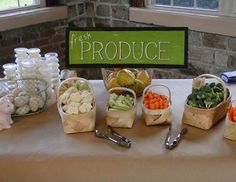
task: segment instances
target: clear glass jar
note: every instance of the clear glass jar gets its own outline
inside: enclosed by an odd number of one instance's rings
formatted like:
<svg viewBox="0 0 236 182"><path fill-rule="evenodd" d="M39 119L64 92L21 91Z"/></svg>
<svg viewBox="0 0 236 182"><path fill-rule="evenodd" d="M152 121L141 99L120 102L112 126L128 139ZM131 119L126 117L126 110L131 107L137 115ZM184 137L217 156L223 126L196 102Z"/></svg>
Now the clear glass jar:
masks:
<svg viewBox="0 0 236 182"><path fill-rule="evenodd" d="M8 89L11 90L15 89L17 87L16 80L16 73L17 75L16 71L17 65L13 63L7 63L9 64L5 64L3 65L4 73L5 77L4 78L8 80L7 83Z"/></svg>
<svg viewBox="0 0 236 182"><path fill-rule="evenodd" d="M42 51L38 48L31 48L27 50L27 52L30 58L41 58L40 52Z"/></svg>
<svg viewBox="0 0 236 182"><path fill-rule="evenodd" d="M55 63L58 63L59 62L58 55L56 52L48 52L50 53L46 53L45 56L46 59L48 63L53 63L51 62Z"/></svg>
<svg viewBox="0 0 236 182"><path fill-rule="evenodd" d="M23 56L23 58L26 54L27 56L27 53L28 49L26 48L15 48L14 51L18 57Z"/></svg>
<svg viewBox="0 0 236 182"><path fill-rule="evenodd" d="M16 79L16 71L17 65L13 63L7 63L9 64L4 64L3 66L4 72L3 72L5 76L6 79Z"/></svg>
<svg viewBox="0 0 236 182"><path fill-rule="evenodd" d="M50 53L46 53L45 56L48 67L49 65L51 80L51 85L53 89L57 88L60 82L60 74L59 63L58 54L55 52L48 52Z"/></svg>

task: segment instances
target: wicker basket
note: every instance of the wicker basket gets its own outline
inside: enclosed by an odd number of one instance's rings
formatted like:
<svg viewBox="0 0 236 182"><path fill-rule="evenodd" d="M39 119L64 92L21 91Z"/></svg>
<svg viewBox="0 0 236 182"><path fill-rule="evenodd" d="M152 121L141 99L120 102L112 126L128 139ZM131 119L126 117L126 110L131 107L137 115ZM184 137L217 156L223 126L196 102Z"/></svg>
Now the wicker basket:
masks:
<svg viewBox="0 0 236 182"><path fill-rule="evenodd" d="M227 113L225 124L224 133L224 137L228 139L236 141L236 122L232 122L229 118L229 113ZM236 106L236 100L235 100L229 105Z"/></svg>
<svg viewBox="0 0 236 182"><path fill-rule="evenodd" d="M92 131L95 129L96 111L96 103L94 93L90 84L89 85L89 89L93 96L93 108L88 112L80 114L68 114L63 111L61 102L60 102L59 98L62 93L60 93L60 88L61 88L63 84L68 84L73 85L73 83L77 81L84 82L88 82L89 84L88 80L82 78L76 77L72 77L62 81L57 90L57 96L58 100L57 103L58 111L60 115L63 124L64 132L66 133L70 133L87 132Z"/></svg>
<svg viewBox="0 0 236 182"><path fill-rule="evenodd" d="M142 99L142 113L144 120L147 126L148 125L155 125L164 124L168 124L170 123L172 119L171 108L171 94L170 89L166 86L161 84L158 84L154 85L150 85L144 89ZM148 91L151 91L157 93L158 91L158 89L156 89L161 87L167 89L168 93L167 100L168 98L169 103L169 107L165 109L160 109L152 110L145 107L144 102L144 97Z"/></svg>
<svg viewBox="0 0 236 182"><path fill-rule="evenodd" d="M227 109L229 105L231 100L231 96L230 95L227 99L227 89L225 84L219 77L209 74L203 74L194 79L193 84L193 88L201 87L204 83L205 82L204 78L206 78L206 77L215 79L218 81L223 85L224 89L224 101L219 104L216 107L208 109L204 109L192 107L187 104L187 100L186 99L185 105L185 109L183 115L182 122L205 130L209 129L215 124L218 122L226 115Z"/></svg>
<svg viewBox="0 0 236 182"><path fill-rule="evenodd" d="M108 91L109 89L114 88L109 86L109 82L111 78L115 75L116 75L117 71L114 71L114 69L108 69L102 68L101 70L104 83L105 86ZM153 69L149 68L150 69L143 69L139 68L135 70L142 71L144 70L147 71L149 78L149 83L144 85L145 86L141 89L135 90L133 89L136 94L137 97L142 96L142 91L143 93L144 88L150 84L151 84L151 82L153 74ZM132 87L128 86L126 86L124 87L132 89ZM118 86L114 86L117 87L121 87L120 85L116 85Z"/></svg>
<svg viewBox="0 0 236 182"><path fill-rule="evenodd" d="M134 105L132 109L128 111L108 111L109 105L107 101L106 112L106 124L113 127L131 128L132 128L134 120L135 120L136 110L136 95L134 91L130 89L122 87L117 87L109 89L109 93L110 93L114 92L119 91L127 92L132 94L134 102ZM108 99L109 101L109 98Z"/></svg>
<svg viewBox="0 0 236 182"><path fill-rule="evenodd" d="M0 97L4 97L8 99L15 107L14 113L12 113L12 116L24 116L36 114L41 112L44 110L47 100L47 92L48 84L45 80L39 79L21 79L13 80L1 79L0 82L0 87L1 95Z"/></svg>

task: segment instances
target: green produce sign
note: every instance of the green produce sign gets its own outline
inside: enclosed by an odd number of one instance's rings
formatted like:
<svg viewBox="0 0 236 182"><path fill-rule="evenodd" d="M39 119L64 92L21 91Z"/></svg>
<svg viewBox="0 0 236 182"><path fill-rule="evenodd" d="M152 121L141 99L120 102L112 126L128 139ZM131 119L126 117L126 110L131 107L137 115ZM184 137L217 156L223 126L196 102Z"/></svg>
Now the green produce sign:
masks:
<svg viewBox="0 0 236 182"><path fill-rule="evenodd" d="M187 66L188 38L188 28L67 28L66 35L66 66L69 67L157 67L182 68Z"/></svg>

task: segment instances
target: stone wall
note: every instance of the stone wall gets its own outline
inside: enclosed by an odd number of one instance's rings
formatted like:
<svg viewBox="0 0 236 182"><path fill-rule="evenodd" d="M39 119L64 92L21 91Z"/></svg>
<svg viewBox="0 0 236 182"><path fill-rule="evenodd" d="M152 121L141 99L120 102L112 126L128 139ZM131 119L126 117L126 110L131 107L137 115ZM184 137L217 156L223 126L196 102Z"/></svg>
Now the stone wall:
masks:
<svg viewBox="0 0 236 182"><path fill-rule="evenodd" d="M2 32L0 32L0 59L1 65L5 63L14 61L13 49L16 47L37 47L41 48L43 54L50 51L55 51L59 53L59 58L61 61L61 68L64 68L64 62L65 54L64 56L65 42L65 26L90 27L127 27L154 26L152 25L147 25L128 21L129 13L129 0L60 0L60 3L68 6L68 19L44 23ZM219 74L221 71L232 70L236 70L236 38L232 37L194 31L189 31L189 64L188 69L155 69L154 78L190 78L203 73ZM90 79L100 79L101 77L100 69L78 69L78 75ZM0 73L2 73L2 69L0 66Z"/></svg>
<svg viewBox="0 0 236 182"><path fill-rule="evenodd" d="M189 30L189 62L188 69L156 69L154 77L159 78L191 78L203 73L209 73L218 75L221 71L232 70L236 70L236 38L227 36L194 31ZM86 6L88 20L87 23L88 26L111 27L127 27L154 26L152 25L147 25L128 21L129 0L91 0Z"/></svg>
<svg viewBox="0 0 236 182"><path fill-rule="evenodd" d="M6 64L4 63L14 62L15 58L14 57L14 48L19 47L26 47L28 48L37 47L41 49L41 54L44 55L45 53L53 51L58 53L61 61L61 68L65 67L64 66L64 62L65 56L64 54L65 50L65 28L68 24L76 26L86 26L87 23L85 5L85 0L65 0L60 3L66 5L67 5L69 10L68 15L68 19L61 20L50 22L43 23L15 29L0 32L0 61L1 65ZM0 66L0 76L2 76L2 70L2 66Z"/></svg>

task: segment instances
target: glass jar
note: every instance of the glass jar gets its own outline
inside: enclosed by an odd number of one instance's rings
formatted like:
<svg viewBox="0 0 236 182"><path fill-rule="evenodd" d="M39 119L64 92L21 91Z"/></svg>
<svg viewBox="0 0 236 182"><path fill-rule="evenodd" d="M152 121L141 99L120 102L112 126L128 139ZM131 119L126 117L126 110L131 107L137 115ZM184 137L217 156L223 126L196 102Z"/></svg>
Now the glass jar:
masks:
<svg viewBox="0 0 236 182"><path fill-rule="evenodd" d="M60 82L60 74L59 63L58 54L55 52L48 52L50 53L46 53L45 56L47 63L48 66L50 70L51 82L51 87L55 89L56 88L59 86Z"/></svg>
<svg viewBox="0 0 236 182"><path fill-rule="evenodd" d="M17 87L16 80L16 73L17 75L16 71L17 65L13 63L7 63L9 64L4 64L3 66L4 72L3 72L5 76L4 78L8 80L7 83L8 89L11 90L15 89Z"/></svg>

